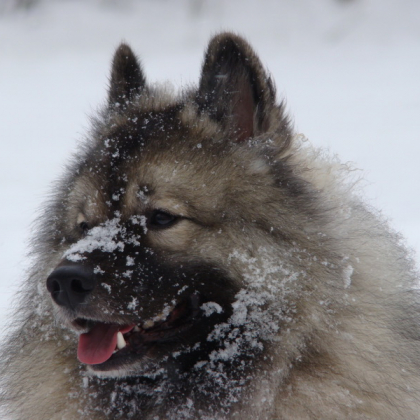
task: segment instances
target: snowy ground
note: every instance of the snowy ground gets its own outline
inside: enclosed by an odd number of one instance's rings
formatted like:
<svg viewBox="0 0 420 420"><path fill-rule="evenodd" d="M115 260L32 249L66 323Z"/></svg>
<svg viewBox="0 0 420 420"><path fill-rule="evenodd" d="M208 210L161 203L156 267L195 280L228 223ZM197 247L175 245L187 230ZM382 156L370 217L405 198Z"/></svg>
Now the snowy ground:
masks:
<svg viewBox="0 0 420 420"><path fill-rule="evenodd" d="M44 1L39 8L0 15L0 126L2 131L0 161L0 286L0 318L4 318L12 294L19 286L27 261L25 255L31 224L48 190L88 125L88 117L104 99L111 55L121 39L128 41L141 57L146 72L150 81L171 79L177 87L197 82L203 52L210 35L220 30L234 30L246 36L258 52L276 81L280 97L285 97L297 129L317 145L326 147L365 171L367 199L391 218L394 227L404 233L410 246L420 252L420 164L420 3L416 0L362 0L344 1L322 0L208 0L138 0L105 1L93 0Z"/></svg>

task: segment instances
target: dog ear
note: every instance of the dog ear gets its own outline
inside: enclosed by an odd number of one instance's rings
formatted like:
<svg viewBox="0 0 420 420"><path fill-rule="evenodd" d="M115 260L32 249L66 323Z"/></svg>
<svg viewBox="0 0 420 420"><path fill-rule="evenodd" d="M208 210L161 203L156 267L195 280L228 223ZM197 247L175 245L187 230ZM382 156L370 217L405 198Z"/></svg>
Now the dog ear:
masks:
<svg viewBox="0 0 420 420"><path fill-rule="evenodd" d="M110 107L117 110L120 109L125 109L127 105L134 97L138 95L145 86L146 82L139 61L129 46L123 43L117 48L117 49L114 55L112 65L109 91L108 94L108 102Z"/></svg>
<svg viewBox="0 0 420 420"><path fill-rule="evenodd" d="M230 137L238 141L242 141L268 130L270 110L275 106L275 89L270 79L267 75L259 59L247 42L240 37L230 33L223 33L214 37L210 42L203 63L197 98L197 102L201 112L207 112L211 117L219 122L229 131Z"/></svg>

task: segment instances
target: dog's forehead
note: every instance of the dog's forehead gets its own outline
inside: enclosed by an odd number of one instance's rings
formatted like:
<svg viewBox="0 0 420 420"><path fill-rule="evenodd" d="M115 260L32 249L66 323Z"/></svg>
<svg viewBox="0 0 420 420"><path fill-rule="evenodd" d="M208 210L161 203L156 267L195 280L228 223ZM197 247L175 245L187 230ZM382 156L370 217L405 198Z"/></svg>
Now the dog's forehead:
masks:
<svg viewBox="0 0 420 420"><path fill-rule="evenodd" d="M142 184L156 183L162 185L169 183L178 183L185 184L188 180L193 181L204 172L208 178L216 164L215 157L220 160L222 147L220 127L205 116L198 118L196 109L191 104L179 103L156 109L138 110L116 119L100 144L100 151L98 155L103 158L103 171L109 171L118 166L118 173L126 173L129 179Z"/></svg>
<svg viewBox="0 0 420 420"><path fill-rule="evenodd" d="M166 150L162 150L158 153L151 154L146 150L140 157L138 164L132 168L128 177L127 191L131 193L131 197L135 191L137 196L146 201L150 198L159 199L163 198L167 199L181 197L187 199L191 196L191 200L202 192L222 188L223 182L217 182L218 172L216 166L215 157L208 154L203 150L196 150L186 146Z"/></svg>
<svg viewBox="0 0 420 420"><path fill-rule="evenodd" d="M101 128L99 137L95 142L94 156L101 161L102 171L106 171L113 167L124 165L128 161L135 159L140 155L148 155L151 161L169 149L173 156L195 148L200 148L202 143L211 139L217 139L221 128L206 116L198 117L196 108L191 102L179 102L170 102L165 106L161 104L147 103L143 106L134 106L123 114L116 114L111 116L106 125Z"/></svg>
<svg viewBox="0 0 420 420"><path fill-rule="evenodd" d="M228 195L240 191L246 183L254 182L255 175L264 176L268 170L266 162L253 152L252 148L231 142L219 125L205 115L198 115L196 107L187 103L171 103L164 106L136 109L114 118L98 140L77 181L73 193L83 210L101 218L108 211L121 210L125 205L127 213L140 211L152 203L159 207L187 212L187 208L220 207ZM88 197L95 193L94 200Z"/></svg>

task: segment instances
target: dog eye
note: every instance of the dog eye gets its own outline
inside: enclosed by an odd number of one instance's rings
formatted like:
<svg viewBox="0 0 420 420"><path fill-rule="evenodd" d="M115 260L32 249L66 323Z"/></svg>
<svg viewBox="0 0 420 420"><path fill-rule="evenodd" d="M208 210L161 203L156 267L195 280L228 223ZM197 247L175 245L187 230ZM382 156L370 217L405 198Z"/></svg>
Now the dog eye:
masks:
<svg viewBox="0 0 420 420"><path fill-rule="evenodd" d="M81 231L82 231L84 235L85 234L88 232L89 228L89 226L87 222L83 221L84 222L79 223L79 227Z"/></svg>
<svg viewBox="0 0 420 420"><path fill-rule="evenodd" d="M85 236L90 228L89 224L88 224L84 215L82 212L80 212L77 217L77 218L76 222L79 229L83 234Z"/></svg>
<svg viewBox="0 0 420 420"><path fill-rule="evenodd" d="M155 210L152 214L149 219L149 223L150 227L165 228L167 228L173 225L178 219L178 217L164 211L159 210Z"/></svg>

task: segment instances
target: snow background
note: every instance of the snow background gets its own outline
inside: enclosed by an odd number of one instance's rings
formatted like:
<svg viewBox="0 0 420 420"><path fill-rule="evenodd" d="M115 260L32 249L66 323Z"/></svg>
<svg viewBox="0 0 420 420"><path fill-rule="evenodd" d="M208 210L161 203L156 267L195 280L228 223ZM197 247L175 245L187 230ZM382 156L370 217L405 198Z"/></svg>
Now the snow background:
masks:
<svg viewBox="0 0 420 420"><path fill-rule="evenodd" d="M105 99L112 53L122 39L129 42L140 57L149 82L171 80L177 87L197 83L204 50L211 35L221 30L231 30L242 34L249 40L276 81L279 99L285 98L297 130L305 134L313 144L327 148L364 171L366 197L368 201L389 217L393 227L403 233L410 248L420 251L420 2L416 0L169 0L42 0L32 9L13 10L13 0L0 0L0 198L0 319L4 320L11 303L11 296L20 286L28 260L26 255L31 225L54 180L61 174L64 165L89 126L89 117Z"/></svg>

